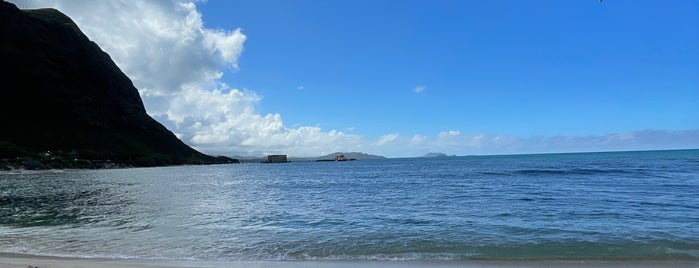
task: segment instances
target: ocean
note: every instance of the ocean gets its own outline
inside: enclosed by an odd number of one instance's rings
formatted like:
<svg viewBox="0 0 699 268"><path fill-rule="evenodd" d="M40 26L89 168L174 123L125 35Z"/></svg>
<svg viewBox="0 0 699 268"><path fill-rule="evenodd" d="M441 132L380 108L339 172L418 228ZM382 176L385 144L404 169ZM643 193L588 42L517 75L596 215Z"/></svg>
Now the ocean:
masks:
<svg viewBox="0 0 699 268"><path fill-rule="evenodd" d="M243 164L95 170L82 170L0 173L0 252L65 257L224 261L243 260L544 260L699 260L699 150L659 151L388 159L339 162L297 162L277 164Z"/></svg>

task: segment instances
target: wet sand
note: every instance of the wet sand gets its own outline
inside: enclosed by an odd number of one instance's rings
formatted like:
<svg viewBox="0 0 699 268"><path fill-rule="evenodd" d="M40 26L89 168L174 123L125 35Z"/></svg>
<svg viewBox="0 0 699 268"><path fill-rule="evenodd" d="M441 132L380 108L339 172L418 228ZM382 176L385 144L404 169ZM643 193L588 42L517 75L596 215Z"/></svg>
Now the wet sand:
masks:
<svg viewBox="0 0 699 268"><path fill-rule="evenodd" d="M625 261L587 261L583 260L571 261L204 261L170 260L115 259L50 257L16 254L0 254L0 268L93 268L151 268L174 267L197 267L206 268L210 267L283 268L304 268L308 267L327 268L339 268L362 267L377 268L381 267L396 268L440 267L445 268L457 267L478 268L499 268L568 267L639 267L643 268L670 267L677 267L681 268L688 267L699 268L699 261L637 261L633 260Z"/></svg>

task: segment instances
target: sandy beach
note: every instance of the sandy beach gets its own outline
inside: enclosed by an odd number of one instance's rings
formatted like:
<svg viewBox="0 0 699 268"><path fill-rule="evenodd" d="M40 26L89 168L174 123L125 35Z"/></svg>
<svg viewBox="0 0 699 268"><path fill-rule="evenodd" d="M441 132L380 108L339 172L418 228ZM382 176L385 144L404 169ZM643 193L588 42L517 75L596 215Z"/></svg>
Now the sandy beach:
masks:
<svg viewBox="0 0 699 268"><path fill-rule="evenodd" d="M170 260L115 259L85 258L74 258L39 256L16 254L0 254L0 268L27 268L31 267L46 268L93 268L97 267L118 268L146 268L169 267L199 267L203 268L224 267L273 268L295 268L316 267L320 268L381 267L409 268L426 267L440 267L497 268L562 267L643 267L647 268L664 267L699 267L699 261L589 261L582 260L570 261L432 261L204 261Z"/></svg>

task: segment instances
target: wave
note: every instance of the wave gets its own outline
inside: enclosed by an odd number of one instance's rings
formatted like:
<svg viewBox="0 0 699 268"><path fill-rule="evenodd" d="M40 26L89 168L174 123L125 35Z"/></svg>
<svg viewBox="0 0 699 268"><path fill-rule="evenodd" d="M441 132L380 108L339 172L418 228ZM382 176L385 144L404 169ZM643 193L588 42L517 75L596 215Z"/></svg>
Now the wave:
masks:
<svg viewBox="0 0 699 268"><path fill-rule="evenodd" d="M228 251L223 254L214 254L202 252L187 252L193 255L181 256L159 252L141 252L137 254L125 254L121 252L106 253L74 252L51 252L31 250L24 248L0 248L0 252L12 254L24 254L40 256L83 258L171 260L232 261L359 261L363 260L390 261L520 261L525 260L548 261L573 261L577 260L606 261L642 260L647 261L699 261L699 245L666 241L650 243L620 244L578 241L580 242L555 242L532 244L518 244L484 245L479 246L456 244L448 246L436 246L432 243L425 247L407 247L394 245L393 247L380 247L356 245L339 245L319 247L306 246L302 248L289 248L267 245L252 252L238 252ZM176 249L171 249L175 252L183 252Z"/></svg>
<svg viewBox="0 0 699 268"><path fill-rule="evenodd" d="M624 260L699 260L699 245L693 244L680 244L673 242L666 242L642 244L612 244L585 242L566 243L556 242L538 244L498 245L473 246L459 245L448 247L404 248L400 247L392 248L384 248L379 250L358 248L344 252L322 254L314 250L304 250L278 255L267 260L382 260L396 261L460 261L477 260L500 261L535 260L596 260L601 261Z"/></svg>
<svg viewBox="0 0 699 268"><path fill-rule="evenodd" d="M617 169L602 169L580 168L574 168L572 169L530 169L516 170L512 172L513 174L524 175L564 175L568 174L577 175L585 175L608 174L639 174L642 172L637 170Z"/></svg>

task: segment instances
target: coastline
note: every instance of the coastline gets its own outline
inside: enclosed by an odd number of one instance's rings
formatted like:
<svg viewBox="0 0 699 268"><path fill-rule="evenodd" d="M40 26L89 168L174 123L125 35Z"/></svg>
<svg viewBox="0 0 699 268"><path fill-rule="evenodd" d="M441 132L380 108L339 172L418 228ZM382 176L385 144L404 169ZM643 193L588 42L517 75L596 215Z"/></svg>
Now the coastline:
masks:
<svg viewBox="0 0 699 268"><path fill-rule="evenodd" d="M87 168L73 167L55 167L39 169L29 169L23 166L17 167L4 167L0 165L0 175L34 174L38 174L57 173L81 171L100 170L122 170L144 168L174 167L193 166L204 166L219 165L240 164L238 163L206 163L202 164L190 163L183 164L162 165L154 166L145 166L123 165L119 165L100 167L91 167Z"/></svg>
<svg viewBox="0 0 699 268"><path fill-rule="evenodd" d="M292 268L315 267L321 268L380 267L413 268L424 267L447 268L456 267L479 268L519 268L548 267L552 268L563 267L611 267L638 267L645 268L668 267L699 267L699 261L651 260L612 260L608 261L592 260L537 260L503 261L410 261L361 260L295 261L214 261L180 260L132 259L86 258L41 256L10 253L0 253L0 268L27 268L31 267L46 268L94 268L98 267L115 268L134 268L197 267L206 268L229 267L269 268L286 267Z"/></svg>

